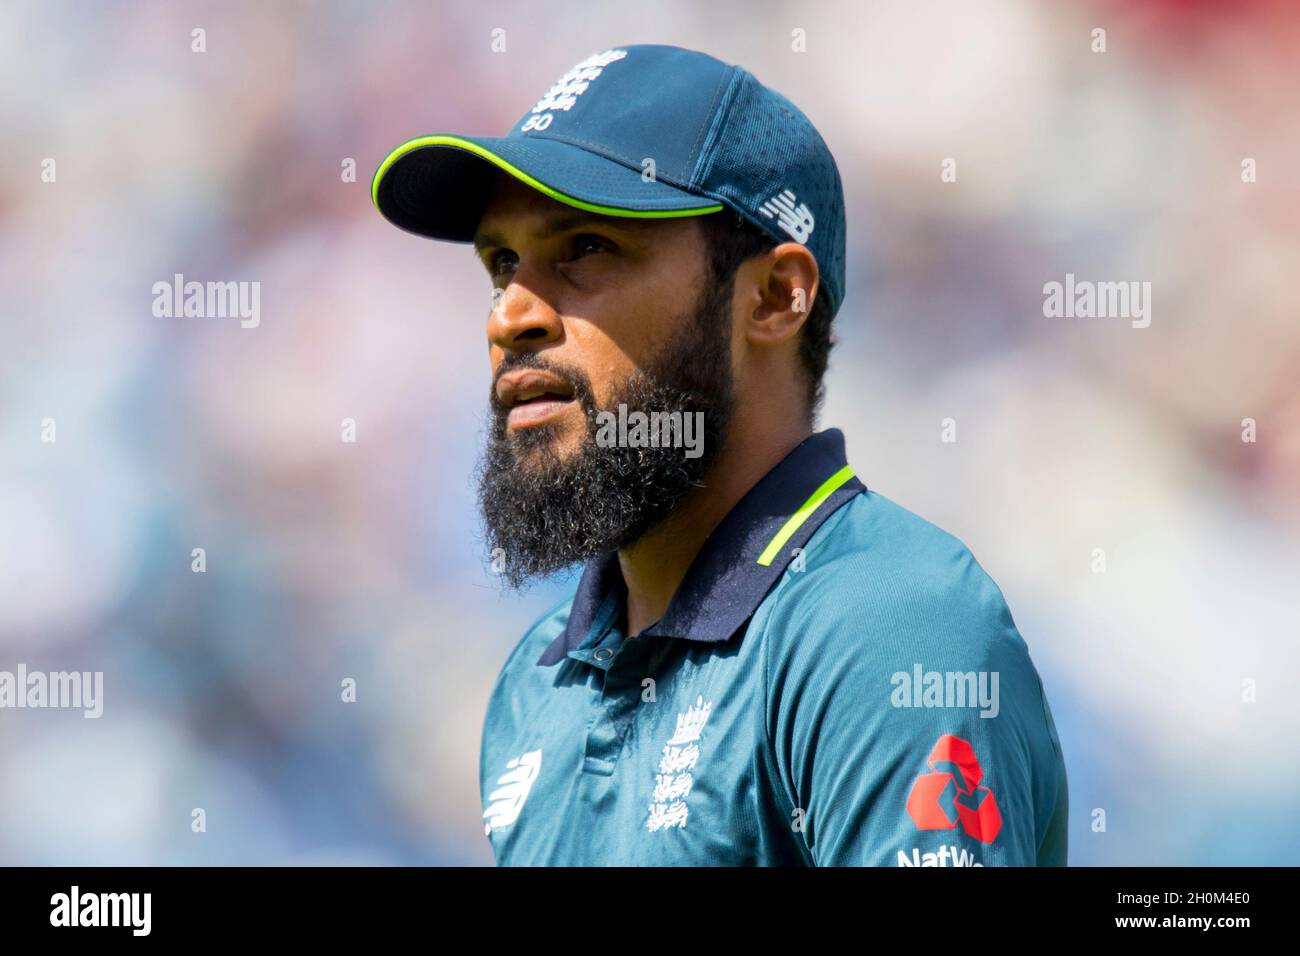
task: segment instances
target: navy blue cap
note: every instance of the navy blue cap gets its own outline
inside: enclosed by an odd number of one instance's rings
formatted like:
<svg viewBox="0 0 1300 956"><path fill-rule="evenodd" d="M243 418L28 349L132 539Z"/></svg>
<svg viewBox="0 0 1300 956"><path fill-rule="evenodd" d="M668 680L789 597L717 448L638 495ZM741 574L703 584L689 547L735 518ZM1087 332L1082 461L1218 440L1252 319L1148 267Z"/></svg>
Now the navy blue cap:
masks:
<svg viewBox="0 0 1300 956"><path fill-rule="evenodd" d="M398 227L432 239L471 242L499 169L559 202L599 214L647 218L705 215L730 208L778 242L798 241L812 252L819 266L821 291L829 297L833 315L842 303L845 281L845 214L841 179L830 149L807 117L784 96L760 83L750 72L703 53L666 45L629 45L591 55L559 78L504 137L428 134L399 145L381 162L372 182L372 200L383 216Z"/></svg>

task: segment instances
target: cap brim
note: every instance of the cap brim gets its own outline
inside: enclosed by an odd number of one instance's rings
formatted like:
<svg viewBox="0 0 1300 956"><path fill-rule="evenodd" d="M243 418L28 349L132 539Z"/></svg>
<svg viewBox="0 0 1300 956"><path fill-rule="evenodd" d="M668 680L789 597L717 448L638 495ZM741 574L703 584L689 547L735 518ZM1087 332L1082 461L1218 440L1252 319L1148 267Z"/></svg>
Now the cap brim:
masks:
<svg viewBox="0 0 1300 956"><path fill-rule="evenodd" d="M576 146L553 140L528 137L463 137L451 135L430 135L413 139L395 148L378 167L372 182L372 202L384 217L402 229L433 239L464 242L471 241L487 202L496 170L501 170L556 201L597 214L641 218L668 218L709 214L724 209L723 205L657 179L644 180L641 172Z"/></svg>

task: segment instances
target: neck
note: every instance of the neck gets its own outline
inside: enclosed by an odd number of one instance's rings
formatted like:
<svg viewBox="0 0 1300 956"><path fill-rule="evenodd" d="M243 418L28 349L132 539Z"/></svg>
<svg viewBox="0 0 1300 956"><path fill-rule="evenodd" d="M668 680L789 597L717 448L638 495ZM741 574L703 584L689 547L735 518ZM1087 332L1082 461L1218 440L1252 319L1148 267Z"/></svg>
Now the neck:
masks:
<svg viewBox="0 0 1300 956"><path fill-rule="evenodd" d="M703 487L692 489L668 517L631 546L619 552L620 567L627 590L627 635L636 635L660 619L705 541L730 511L760 479L812 433L810 425L793 423L777 431L765 422L761 430L735 422L723 450L709 472Z"/></svg>

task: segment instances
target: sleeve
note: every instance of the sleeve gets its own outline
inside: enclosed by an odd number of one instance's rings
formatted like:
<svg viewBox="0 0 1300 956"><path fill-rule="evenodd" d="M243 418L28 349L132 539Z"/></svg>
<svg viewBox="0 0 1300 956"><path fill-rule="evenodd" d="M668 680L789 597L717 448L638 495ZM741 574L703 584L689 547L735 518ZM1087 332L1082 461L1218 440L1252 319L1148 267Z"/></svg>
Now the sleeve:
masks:
<svg viewBox="0 0 1300 956"><path fill-rule="evenodd" d="M1065 776L1059 745L1038 675L998 589L964 549L948 558L940 573L888 574L873 566L849 577L862 585L846 588L843 572L799 583L771 614L765 634L768 732L777 782L793 803L791 814L806 860L821 866L1027 866L1064 861Z"/></svg>

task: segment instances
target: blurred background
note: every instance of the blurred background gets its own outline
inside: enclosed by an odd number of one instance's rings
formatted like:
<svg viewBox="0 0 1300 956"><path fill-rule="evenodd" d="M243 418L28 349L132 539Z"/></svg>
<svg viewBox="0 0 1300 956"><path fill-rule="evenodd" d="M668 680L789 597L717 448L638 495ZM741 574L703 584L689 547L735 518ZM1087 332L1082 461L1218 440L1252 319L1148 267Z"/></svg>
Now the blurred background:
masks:
<svg viewBox="0 0 1300 956"><path fill-rule="evenodd" d="M1300 844L1300 313L1300 121L1300 6L1279 2L779 2L249 3L3 3L0 25L0 669L104 671L104 713L0 709L0 864L489 864L476 767L482 718L495 675L526 627L572 585L571 578L505 594L482 553L471 475L486 423L488 281L467 247L423 241L388 226L369 205L369 177L391 147L419 133L502 134L577 60L617 44L663 42L701 50L745 67L796 102L820 129L838 159L849 203L848 288L820 426L844 429L855 468L869 486L959 536L1003 589L1048 691L1070 772L1071 864L1292 864ZM1152 320L1045 318L1042 286L1069 273L1086 280L1152 282ZM242 329L238 319L155 317L153 283L186 279L261 282L261 325ZM207 811L207 834L190 832L193 808ZM339 702L344 678L357 681L356 703ZM340 441L341 419L356 420L356 442ZM957 442L940 441L943 419L955 419ZM1242 442L1242 419L1256 420L1257 442ZM191 571L193 548L206 550L206 572Z"/></svg>

